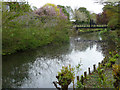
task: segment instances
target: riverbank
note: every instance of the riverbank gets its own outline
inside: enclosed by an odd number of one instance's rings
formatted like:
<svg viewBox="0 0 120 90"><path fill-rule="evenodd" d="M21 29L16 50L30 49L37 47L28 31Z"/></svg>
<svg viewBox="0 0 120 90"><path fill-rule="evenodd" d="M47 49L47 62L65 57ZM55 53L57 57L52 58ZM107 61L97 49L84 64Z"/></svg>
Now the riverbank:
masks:
<svg viewBox="0 0 120 90"><path fill-rule="evenodd" d="M82 66L82 73L80 72L81 75L88 67L86 66L93 66L91 65L96 64L100 61L103 60L104 57L102 53L102 50L100 50L100 46L105 44L101 43L89 42L86 42L89 40L96 40L100 41L99 36L97 33L88 33L90 34L86 34L74 36L70 37L70 42L68 43L63 44L56 46L58 45L50 45L43 47L38 48L30 50L26 50L22 52L20 52L10 55L3 56L3 87L6 88L37 88L35 87L42 88L55 88L55 87L52 82L55 81L56 81L56 77L57 73L61 70L62 66L66 66L70 64L72 65L70 66L75 66L79 64L81 60ZM84 42L78 42L75 40L79 40L80 37L82 41L83 40L87 40L83 43ZM85 63L88 62L89 60L89 63ZM87 57L85 56L88 55ZM98 51L99 50L101 51Z"/></svg>
<svg viewBox="0 0 120 90"><path fill-rule="evenodd" d="M45 20L43 20L47 22L42 22L40 18L35 18L35 14L31 13L26 13L23 15L21 15L11 20L10 21L7 17L3 17L3 21L4 19L8 19L9 20L6 20L7 23L4 22L3 24L2 33L2 55L6 55L21 51L23 51L29 49L33 49L38 47L42 47L51 44L60 44L64 43L69 42L69 30L70 24L68 20L61 19L57 18L52 18L51 20L48 16ZM11 12L5 12L8 13L13 13ZM18 19L20 19L19 21L18 23ZM52 21L55 20L54 22ZM4 16L4 14L2 15Z"/></svg>
<svg viewBox="0 0 120 90"><path fill-rule="evenodd" d="M102 78L104 79L102 80L99 74L99 70L95 71L97 72L92 72L91 74L86 77L88 78L84 80L84 87L87 88L115 88L114 85L115 79L113 73L114 75L113 68L114 67L107 67L109 66L106 66L110 64L108 62L104 64L104 67L102 66L101 70L103 70L101 74L102 75L104 76ZM114 63L117 64L118 64L118 60Z"/></svg>
<svg viewBox="0 0 120 90"><path fill-rule="evenodd" d="M120 71L118 67L120 67L119 61L120 59L119 49L120 47L120 37L119 39L120 35L119 30L113 30L115 31L108 30L110 31L100 31L99 35L100 34L102 37L104 41L106 39L104 38L109 38L108 43L108 47L113 46L112 48L109 48L107 52L108 52L108 53L104 59L100 64L96 71L91 73L92 74L87 75L86 79L83 80L84 84L84 87L87 88L118 88L120 83L120 79L118 75L120 74ZM104 49L105 49L104 45L103 48ZM111 43L112 41L112 45Z"/></svg>
<svg viewBox="0 0 120 90"><path fill-rule="evenodd" d="M84 81L84 84L85 88L114 88L113 83L114 80L112 74L112 69L108 69L104 71L106 72L104 73L103 73L107 79L107 81L104 85L103 83L99 78L99 76L97 72L92 73L92 74L87 77L87 80Z"/></svg>

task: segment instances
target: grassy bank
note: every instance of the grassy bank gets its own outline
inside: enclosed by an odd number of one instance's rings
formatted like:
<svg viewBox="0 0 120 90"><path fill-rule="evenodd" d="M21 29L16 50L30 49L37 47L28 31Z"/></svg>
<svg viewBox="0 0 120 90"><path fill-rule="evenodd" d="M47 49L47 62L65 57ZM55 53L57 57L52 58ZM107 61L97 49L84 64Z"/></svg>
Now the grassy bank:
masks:
<svg viewBox="0 0 120 90"><path fill-rule="evenodd" d="M116 88L118 89L120 82L120 63L119 65L120 56L119 52L120 44L119 45L120 41L118 40L120 40L119 36L120 36L119 30L113 30L115 31L109 30L103 30L105 31L101 31L97 34L101 35L101 39L107 41L104 45L100 45L100 47L104 56L105 56L104 60L101 62L99 64L97 68L95 67L96 69L92 68L95 70L92 72L88 75L87 76L87 72L84 72L84 78L82 74L80 79L78 75L77 78L77 82L74 82L76 71L78 72L79 70L79 73L81 69L80 68L81 64L78 64L78 66L74 67L71 68L71 65L70 65L66 67L63 66L61 70L61 72L59 72L57 77L58 81L59 84L66 89L71 82L73 82L73 87L71 88L78 88L78 89L79 90L79 88L84 88L84 89L91 88ZM54 82L55 87L56 86L56 82ZM58 88L57 86L56 88ZM90 69L89 70L90 72Z"/></svg>
<svg viewBox="0 0 120 90"><path fill-rule="evenodd" d="M106 64L105 62L103 63L102 63L100 68L99 69L98 67L96 72L92 72L91 74L86 77L88 78L84 80L84 84L85 88L115 88L114 84L116 80L114 77L114 73L113 68L112 66L116 65L115 64L118 64L118 57L116 60L114 65L112 65L111 64L108 59Z"/></svg>
<svg viewBox="0 0 120 90"><path fill-rule="evenodd" d="M23 51L27 49L32 49L40 46L44 46L50 44L58 44L62 43L69 42L69 34L68 36L69 29L69 25L70 25L69 21L65 20L62 20L58 18L53 18L47 17L41 18L41 19L36 17L33 13L25 13L21 15L17 15L17 13L10 12L6 12L4 13L3 14L3 21L2 36L3 34L2 41L2 54L5 55L17 52L18 51Z"/></svg>
<svg viewBox="0 0 120 90"><path fill-rule="evenodd" d="M101 31L99 32L103 40L107 40L105 39L108 38L110 39L106 39L108 40L108 44L107 44L108 49L105 51L103 52L106 52L106 55L103 61L97 69L97 71L96 72L92 72L91 74L87 76L87 79L84 79L84 87L87 88L119 88L120 86L119 87L120 81L120 63L119 65L120 56L119 52L120 48L120 30L119 29L112 31L113 30L105 31ZM104 45L103 48L102 46L103 50L105 49Z"/></svg>

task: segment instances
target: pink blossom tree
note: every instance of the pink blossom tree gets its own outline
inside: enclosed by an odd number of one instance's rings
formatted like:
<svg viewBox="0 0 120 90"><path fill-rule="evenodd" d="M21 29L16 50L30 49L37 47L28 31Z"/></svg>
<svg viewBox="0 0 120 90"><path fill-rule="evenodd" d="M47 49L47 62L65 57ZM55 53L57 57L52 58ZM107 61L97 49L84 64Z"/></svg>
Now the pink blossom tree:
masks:
<svg viewBox="0 0 120 90"><path fill-rule="evenodd" d="M67 16L62 12L62 8L60 8L53 4L48 4L50 3L46 4L42 7L36 10L35 13L39 15L41 17L45 16L50 17L55 17L65 19L67 19Z"/></svg>

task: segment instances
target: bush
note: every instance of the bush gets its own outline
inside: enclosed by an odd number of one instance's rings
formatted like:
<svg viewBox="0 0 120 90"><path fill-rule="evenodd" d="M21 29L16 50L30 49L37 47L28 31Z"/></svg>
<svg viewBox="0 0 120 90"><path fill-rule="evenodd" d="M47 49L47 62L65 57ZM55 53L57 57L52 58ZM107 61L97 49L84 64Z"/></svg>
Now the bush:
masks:
<svg viewBox="0 0 120 90"><path fill-rule="evenodd" d="M113 71L114 79L115 79L114 86L115 88L119 88L120 80L120 65L116 65L118 64L111 66L113 67Z"/></svg>
<svg viewBox="0 0 120 90"><path fill-rule="evenodd" d="M110 66L111 68L111 63L106 63L105 66L109 68Z"/></svg>
<svg viewBox="0 0 120 90"><path fill-rule="evenodd" d="M68 67L62 67L61 72L58 72L58 80L60 85L63 86L68 85L73 81L74 81L75 78L74 69L73 67L72 69L70 64Z"/></svg>
<svg viewBox="0 0 120 90"><path fill-rule="evenodd" d="M77 85L76 88L83 88L84 86L85 85L81 85L83 84L79 81L77 81Z"/></svg>

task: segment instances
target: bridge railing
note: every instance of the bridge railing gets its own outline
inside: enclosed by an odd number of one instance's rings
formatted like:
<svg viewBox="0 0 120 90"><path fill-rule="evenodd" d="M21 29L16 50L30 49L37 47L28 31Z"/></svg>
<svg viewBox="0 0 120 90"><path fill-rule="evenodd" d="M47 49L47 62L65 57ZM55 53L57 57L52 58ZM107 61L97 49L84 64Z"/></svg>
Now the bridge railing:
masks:
<svg viewBox="0 0 120 90"><path fill-rule="evenodd" d="M91 29L98 28L107 28L107 25L75 25L74 28L75 26L76 30L86 28L87 30L87 28Z"/></svg>
<svg viewBox="0 0 120 90"><path fill-rule="evenodd" d="M87 24L89 25L75 25L75 27L107 27L107 25L91 25Z"/></svg>

